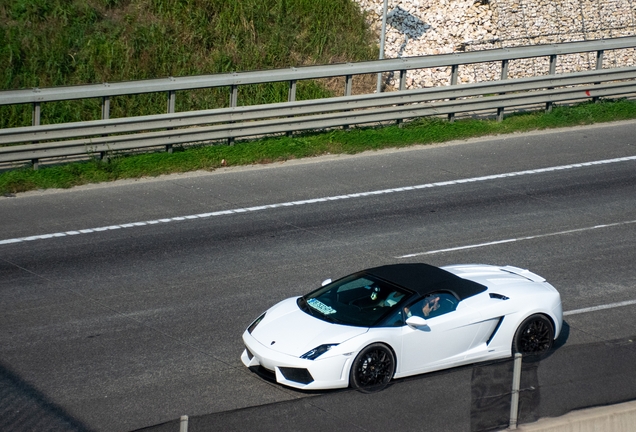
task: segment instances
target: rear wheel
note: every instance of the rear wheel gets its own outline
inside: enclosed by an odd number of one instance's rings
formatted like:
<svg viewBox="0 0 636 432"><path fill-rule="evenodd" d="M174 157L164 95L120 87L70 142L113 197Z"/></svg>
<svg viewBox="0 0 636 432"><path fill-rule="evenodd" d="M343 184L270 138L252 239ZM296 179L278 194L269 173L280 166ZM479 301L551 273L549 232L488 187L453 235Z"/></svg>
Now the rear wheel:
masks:
<svg viewBox="0 0 636 432"><path fill-rule="evenodd" d="M364 392L372 392L381 390L386 387L394 375L396 362L393 352L384 344L376 343L365 347L356 357L353 363L350 374L350 386Z"/></svg>
<svg viewBox="0 0 636 432"><path fill-rule="evenodd" d="M551 321L545 316L537 314L531 316L524 320L518 328L514 337L512 348L513 354L518 352L525 356L540 356L546 353L552 346L554 339L554 328Z"/></svg>

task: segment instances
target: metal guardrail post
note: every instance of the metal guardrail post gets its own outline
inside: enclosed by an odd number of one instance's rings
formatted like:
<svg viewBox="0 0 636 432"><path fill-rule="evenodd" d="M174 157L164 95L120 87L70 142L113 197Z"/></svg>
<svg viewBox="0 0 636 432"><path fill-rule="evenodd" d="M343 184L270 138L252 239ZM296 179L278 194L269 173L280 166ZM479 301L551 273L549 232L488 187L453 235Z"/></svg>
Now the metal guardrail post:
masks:
<svg viewBox="0 0 636 432"><path fill-rule="evenodd" d="M345 91L344 96L350 96L352 92L352 80L353 76L349 74L345 76Z"/></svg>
<svg viewBox="0 0 636 432"><path fill-rule="evenodd" d="M297 82L296 80L290 80L289 83L288 98L288 102L292 102L296 100L296 96Z"/></svg>
<svg viewBox="0 0 636 432"><path fill-rule="evenodd" d="M599 50L597 51L596 60L596 70L599 70L603 68L604 52L604 50Z"/></svg>
<svg viewBox="0 0 636 432"><path fill-rule="evenodd" d="M175 112L176 96L176 91L172 90L167 92L167 113L170 114ZM173 152L173 145L168 143L165 147L166 152L171 153ZM171 130L174 128L167 128L167 130Z"/></svg>
<svg viewBox="0 0 636 432"><path fill-rule="evenodd" d="M238 102L238 85L231 85L230 102L229 106L232 107L236 107ZM235 138L232 137L228 138L228 145L232 146L234 143L234 139Z"/></svg>
<svg viewBox="0 0 636 432"><path fill-rule="evenodd" d="M35 102L32 106L32 126L40 126L41 107L39 102ZM34 171L35 170L37 170L39 165L39 160L37 159L33 159L31 160ZM40 90L36 88L34 91L37 92ZM38 142L36 141L35 140L34 144Z"/></svg>
<svg viewBox="0 0 636 432"><path fill-rule="evenodd" d="M554 55L550 55L549 66L549 75L554 75L556 72L557 54L552 54ZM546 105L546 109L545 107L546 112L551 112L553 106L553 102L547 102ZM547 88L552 90L552 87Z"/></svg>
<svg viewBox="0 0 636 432"><path fill-rule="evenodd" d="M290 80L289 82L288 95L288 102L293 102L297 99L296 98L297 80ZM293 131L288 131L286 134L287 136L291 136L293 135Z"/></svg>
<svg viewBox="0 0 636 432"><path fill-rule="evenodd" d="M511 399L510 418L509 429L514 431L517 427L519 399L520 383L522 360L522 353L515 353L514 357L513 376Z"/></svg>
<svg viewBox="0 0 636 432"><path fill-rule="evenodd" d="M509 59L508 61L507 59L502 61L501 69L501 73L500 80L506 80L508 77L508 73ZM501 107L497 109L497 121L500 122L503 120L504 107ZM506 93L498 93L502 95Z"/></svg>
<svg viewBox="0 0 636 432"><path fill-rule="evenodd" d="M457 85L458 73L458 69L459 65L455 64L453 66L452 64L451 74L451 78L450 85L452 86ZM448 115L448 121L453 123L454 119L455 115L456 114L452 113ZM455 99L450 99L453 100Z"/></svg>
<svg viewBox="0 0 636 432"><path fill-rule="evenodd" d="M406 82L407 70L400 70L399 85L399 91L404 91L406 88ZM403 123L403 119L398 119L396 123L396 124L400 125Z"/></svg>
<svg viewBox="0 0 636 432"><path fill-rule="evenodd" d="M238 85L232 85L231 88L230 101L229 106L231 107L235 107L237 106L238 94Z"/></svg>
<svg viewBox="0 0 636 432"><path fill-rule="evenodd" d="M399 81L400 79L399 89L400 91L404 91L406 88L406 82L407 70L400 70L400 76Z"/></svg>
<svg viewBox="0 0 636 432"><path fill-rule="evenodd" d="M344 96L351 96L352 90L352 83L353 75L350 74L345 76L345 87ZM349 125L344 125L342 128L346 130L349 129ZM351 110L347 110L345 111L349 111Z"/></svg>
<svg viewBox="0 0 636 432"><path fill-rule="evenodd" d="M39 102L35 102L32 106L32 126L39 126L40 124L41 107Z"/></svg>
<svg viewBox="0 0 636 432"><path fill-rule="evenodd" d="M108 120L110 117L110 96L103 96L101 100L101 120ZM98 155L99 160L103 160L106 156L106 152L102 151ZM107 82L103 82L104 87L108 87L110 86ZM104 136L106 135L101 135Z"/></svg>
<svg viewBox="0 0 636 432"><path fill-rule="evenodd" d="M110 98L106 96L107 97L102 97L101 106L101 120L105 120L109 119L110 107Z"/></svg>
<svg viewBox="0 0 636 432"><path fill-rule="evenodd" d="M110 98L106 96L102 97L101 106L101 119L103 120L107 120L109 119L110 107ZM98 156L100 160L104 159L106 155L104 151L101 151ZM104 136L106 135L101 135Z"/></svg>
<svg viewBox="0 0 636 432"><path fill-rule="evenodd" d="M176 91L172 90L174 91L168 91L167 94L167 113L174 113L175 111L176 95Z"/></svg>
<svg viewBox="0 0 636 432"><path fill-rule="evenodd" d="M179 432L188 432L188 416L186 415L182 415L180 418L180 427Z"/></svg>
<svg viewBox="0 0 636 432"><path fill-rule="evenodd" d="M603 67L604 54L604 50L598 50L596 54L596 70L601 70ZM596 103L598 102L600 98L598 97L594 97L593 96L592 101ZM601 84L599 83L595 83L595 85Z"/></svg>

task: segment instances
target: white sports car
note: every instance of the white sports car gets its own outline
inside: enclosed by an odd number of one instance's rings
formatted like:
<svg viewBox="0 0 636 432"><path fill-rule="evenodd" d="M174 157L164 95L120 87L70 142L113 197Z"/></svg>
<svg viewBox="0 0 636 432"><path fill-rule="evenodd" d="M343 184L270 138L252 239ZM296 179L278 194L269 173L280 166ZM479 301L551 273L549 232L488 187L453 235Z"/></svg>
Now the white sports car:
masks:
<svg viewBox="0 0 636 432"><path fill-rule="evenodd" d="M549 350L562 327L562 307L559 292L541 277L529 271L510 266L502 267L486 265L455 265L439 268L424 263L388 265L367 269L335 281L325 280L322 287L304 296L287 299L273 306L251 323L243 335L245 349L240 359L248 367L261 367L274 374L277 382L294 388L310 390L351 387L366 391L374 391L385 387L391 379L439 370L471 363L509 357L515 351L527 355L541 355Z"/></svg>

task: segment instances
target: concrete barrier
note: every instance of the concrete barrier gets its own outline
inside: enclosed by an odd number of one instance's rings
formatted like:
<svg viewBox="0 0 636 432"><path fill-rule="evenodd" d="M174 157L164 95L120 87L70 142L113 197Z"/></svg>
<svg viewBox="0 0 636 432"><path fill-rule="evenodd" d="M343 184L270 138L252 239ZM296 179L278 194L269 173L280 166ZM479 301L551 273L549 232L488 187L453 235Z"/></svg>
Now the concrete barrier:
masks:
<svg viewBox="0 0 636 432"><path fill-rule="evenodd" d="M544 418L534 423L519 425L516 430L524 432L618 432L632 432L636 431L636 401L632 401L620 404L586 409L574 411L557 418Z"/></svg>

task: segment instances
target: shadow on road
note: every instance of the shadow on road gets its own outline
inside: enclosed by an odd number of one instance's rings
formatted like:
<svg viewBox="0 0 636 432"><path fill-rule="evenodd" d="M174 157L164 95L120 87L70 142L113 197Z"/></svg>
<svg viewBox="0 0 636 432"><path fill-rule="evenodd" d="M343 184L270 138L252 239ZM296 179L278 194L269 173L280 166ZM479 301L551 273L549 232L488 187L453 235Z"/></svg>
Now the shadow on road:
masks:
<svg viewBox="0 0 636 432"><path fill-rule="evenodd" d="M16 432L37 431L56 431L87 432L92 431L81 422L74 418L62 408L51 401L43 394L16 374L0 362L0 430Z"/></svg>

